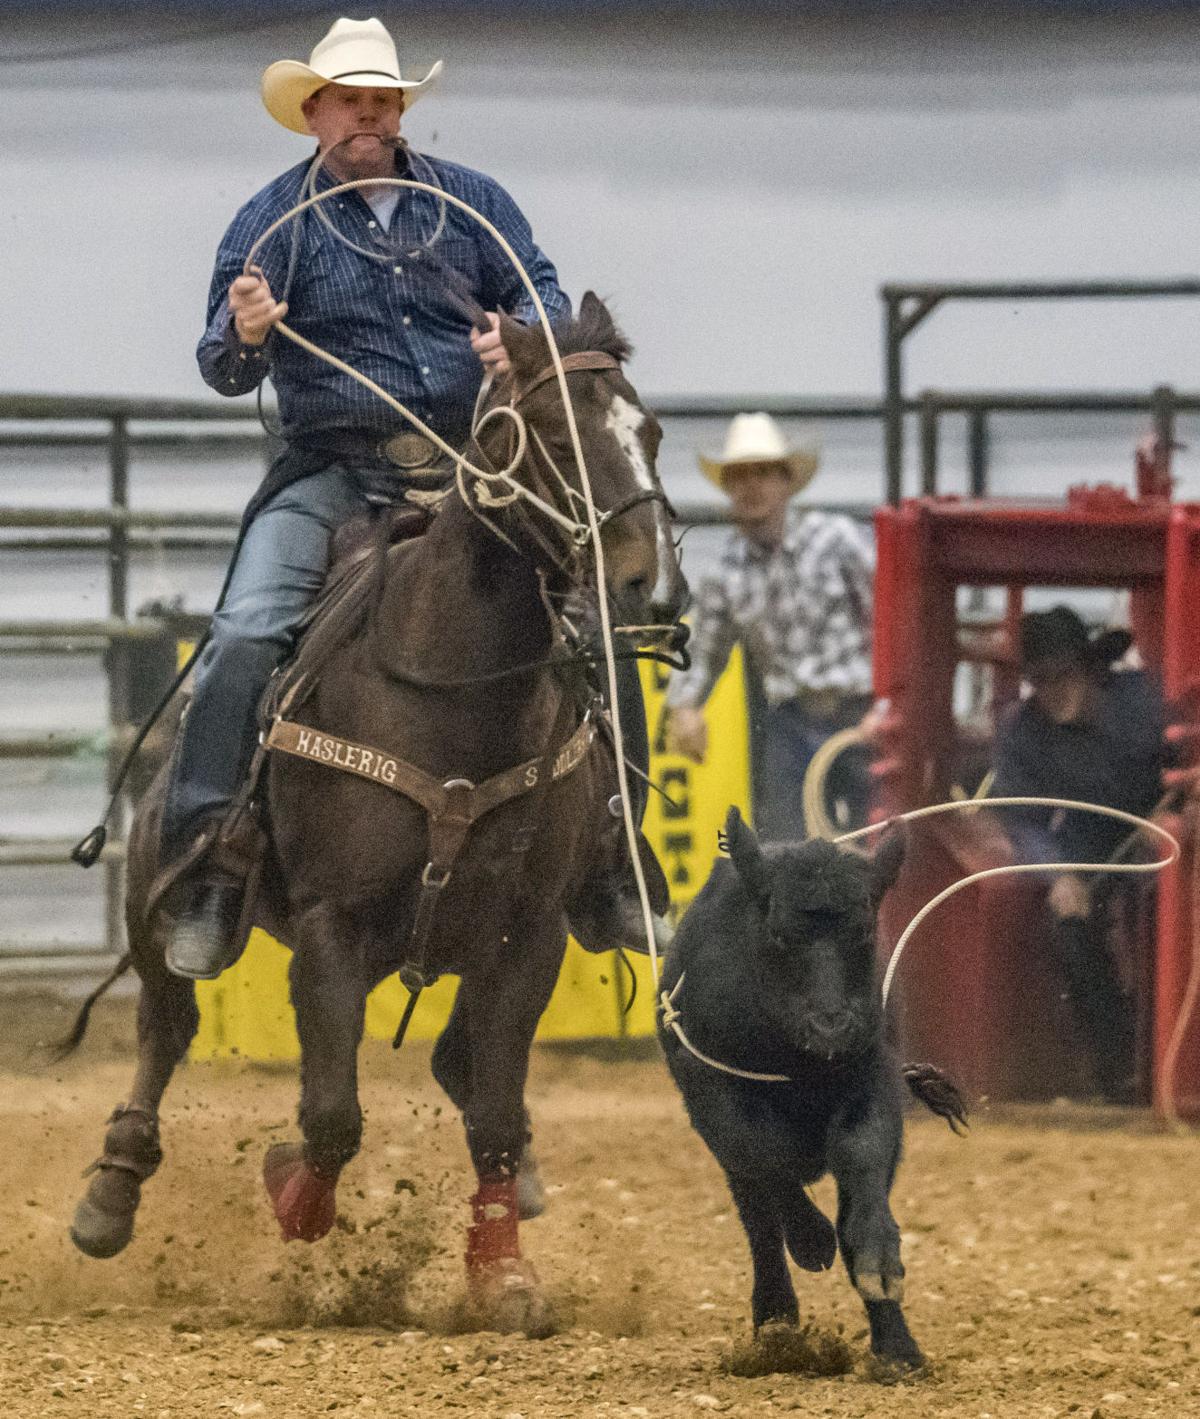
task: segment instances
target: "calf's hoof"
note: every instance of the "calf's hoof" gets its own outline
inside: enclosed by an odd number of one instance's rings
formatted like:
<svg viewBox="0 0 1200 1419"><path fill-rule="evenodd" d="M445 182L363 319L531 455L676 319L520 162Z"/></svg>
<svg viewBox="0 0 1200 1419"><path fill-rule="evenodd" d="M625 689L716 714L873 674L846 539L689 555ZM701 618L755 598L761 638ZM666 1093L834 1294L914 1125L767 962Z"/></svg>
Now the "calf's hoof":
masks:
<svg viewBox="0 0 1200 1419"><path fill-rule="evenodd" d="M876 1364L911 1371L924 1367L926 1361L909 1329L899 1305L893 1301L867 1302L867 1310L871 1336L871 1349Z"/></svg>
<svg viewBox="0 0 1200 1419"><path fill-rule="evenodd" d="M785 1220L784 1227L786 1246L796 1265L808 1271L817 1272L831 1268L836 1257L837 1247L835 1230L831 1223L813 1209L810 1215L795 1221Z"/></svg>
<svg viewBox="0 0 1200 1419"><path fill-rule="evenodd" d="M300 1240L312 1243L324 1237L332 1228L336 1215L336 1181L320 1176L306 1159L303 1144L275 1144L265 1154L263 1169L263 1180L285 1241Z"/></svg>
<svg viewBox="0 0 1200 1419"><path fill-rule="evenodd" d="M546 1209L547 1199L538 1164L531 1148L527 1145L524 1151L516 1176L516 1193L518 1217L523 1221L539 1217Z"/></svg>
<svg viewBox="0 0 1200 1419"><path fill-rule="evenodd" d="M525 1259L508 1257L470 1268L468 1273L471 1304L486 1328L505 1333L523 1333L532 1338L543 1338L552 1333L554 1319L533 1266Z"/></svg>

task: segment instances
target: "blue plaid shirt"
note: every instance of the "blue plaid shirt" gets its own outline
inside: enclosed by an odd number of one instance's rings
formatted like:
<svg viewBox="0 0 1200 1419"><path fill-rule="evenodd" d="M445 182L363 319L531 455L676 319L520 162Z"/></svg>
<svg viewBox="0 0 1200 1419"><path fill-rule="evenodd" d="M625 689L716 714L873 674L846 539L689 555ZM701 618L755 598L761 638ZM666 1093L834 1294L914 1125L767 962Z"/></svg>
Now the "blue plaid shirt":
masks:
<svg viewBox="0 0 1200 1419"><path fill-rule="evenodd" d="M444 290L414 274L411 264L377 260L349 249L310 208L269 239L256 258L275 296L288 301L287 323L295 330L377 382L457 447L466 442L483 368L469 344L471 320ZM254 390L268 373L276 389L283 435L290 442L333 427L390 432L411 427L397 413L359 383L274 332L261 347L243 346L234 331L227 300L228 286L242 271L247 251L268 226L300 201L309 160L280 175L239 210L219 247L208 300L208 325L196 351L202 376L218 392L232 397ZM479 172L433 157L410 164L402 149L397 155L397 176L430 182L427 162L444 190L474 206L506 236L529 273L551 319L571 313L554 268L533 241L530 225L501 185ZM445 203L445 227L431 250L438 260L458 272L480 305L530 322L535 314L524 285L495 240L466 213ZM440 210L436 197L416 190L396 189L400 196L386 235L358 190L321 204L333 224L358 247L387 253L418 247L434 233ZM333 186L335 181L322 171L317 187Z"/></svg>

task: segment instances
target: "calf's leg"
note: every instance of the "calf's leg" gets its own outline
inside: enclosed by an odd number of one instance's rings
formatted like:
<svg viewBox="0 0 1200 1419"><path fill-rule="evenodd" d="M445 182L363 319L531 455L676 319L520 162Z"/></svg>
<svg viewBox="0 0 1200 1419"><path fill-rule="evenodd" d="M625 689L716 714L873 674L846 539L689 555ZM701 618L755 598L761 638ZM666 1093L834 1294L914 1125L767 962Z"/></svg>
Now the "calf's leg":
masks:
<svg viewBox="0 0 1200 1419"><path fill-rule="evenodd" d="M758 1177L730 1172L726 1176L747 1237L753 1266L752 1319L756 1330L772 1321L796 1325L799 1317L797 1301L788 1271L784 1250L784 1231L776 1199L770 1184Z"/></svg>
<svg viewBox="0 0 1200 1419"><path fill-rule="evenodd" d="M831 1129L828 1162L838 1187L837 1237L849 1275L865 1306L870 1327L872 1352L882 1359L916 1368L924 1358L909 1330L901 1308L904 1272L901 1260L899 1230L889 1206L888 1196L899 1157L901 1133L900 1113L881 1102L873 1102L852 1116L840 1119Z"/></svg>

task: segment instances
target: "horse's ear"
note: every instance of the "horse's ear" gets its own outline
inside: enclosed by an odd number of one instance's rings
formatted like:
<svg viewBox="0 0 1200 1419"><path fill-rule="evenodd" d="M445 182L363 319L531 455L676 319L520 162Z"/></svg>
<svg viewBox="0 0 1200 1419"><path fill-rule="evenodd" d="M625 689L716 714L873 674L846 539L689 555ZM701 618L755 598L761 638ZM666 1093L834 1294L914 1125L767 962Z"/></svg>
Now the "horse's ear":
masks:
<svg viewBox="0 0 1200 1419"><path fill-rule="evenodd" d="M893 829L884 836L869 863L869 887L872 906L877 908L888 891L897 879L905 856L907 843L903 829Z"/></svg>
<svg viewBox="0 0 1200 1419"><path fill-rule="evenodd" d="M578 324L589 332L588 344L597 349L607 350L615 343L622 343L622 338L617 330L612 316L603 300L593 290L588 290L582 298L578 315Z"/></svg>
<svg viewBox="0 0 1200 1419"><path fill-rule="evenodd" d="M765 913L769 900L768 877L766 863L758 840L752 828L744 822L737 807L733 806L729 810L723 830L718 839L720 845L729 855L745 889L759 911Z"/></svg>
<svg viewBox="0 0 1200 1419"><path fill-rule="evenodd" d="M504 348L515 372L529 376L538 374L547 361L547 348L544 334L539 324L527 326L502 312L499 316L499 328Z"/></svg>

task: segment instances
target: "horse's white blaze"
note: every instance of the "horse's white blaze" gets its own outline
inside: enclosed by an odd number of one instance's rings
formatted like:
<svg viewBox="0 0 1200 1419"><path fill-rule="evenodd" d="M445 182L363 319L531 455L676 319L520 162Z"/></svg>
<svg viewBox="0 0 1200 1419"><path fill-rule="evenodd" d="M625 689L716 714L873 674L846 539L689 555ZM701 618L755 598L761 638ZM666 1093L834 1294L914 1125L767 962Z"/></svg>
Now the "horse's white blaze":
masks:
<svg viewBox="0 0 1200 1419"><path fill-rule="evenodd" d="M629 464L639 487L647 491L654 491L657 485L647 459L640 433L646 418L645 411L619 394L615 394L612 399L605 421L605 428L612 433ZM651 599L657 602L664 602L669 594L670 574L673 558L673 547L669 522L664 507L656 504L657 554L657 576Z"/></svg>
<svg viewBox="0 0 1200 1419"><path fill-rule="evenodd" d="M618 394L613 396L605 423L606 429L614 435L622 452L631 466L638 484L643 490L652 490L654 486L653 478L646 459L644 446L639 436L646 417L643 410Z"/></svg>

